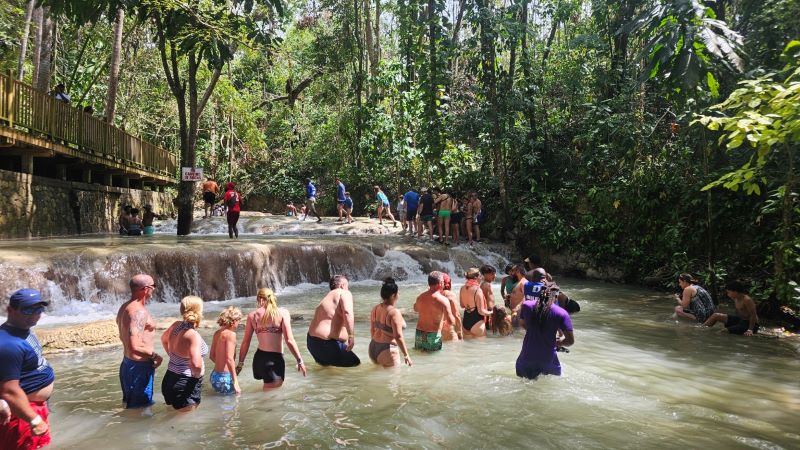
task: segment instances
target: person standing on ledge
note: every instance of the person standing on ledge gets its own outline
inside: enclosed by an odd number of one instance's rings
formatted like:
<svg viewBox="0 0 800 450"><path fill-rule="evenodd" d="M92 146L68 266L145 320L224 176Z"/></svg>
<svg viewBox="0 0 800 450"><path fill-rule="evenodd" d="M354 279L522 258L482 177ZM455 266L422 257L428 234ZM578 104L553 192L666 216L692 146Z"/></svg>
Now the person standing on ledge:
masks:
<svg viewBox="0 0 800 450"><path fill-rule="evenodd" d="M126 408L140 408L152 405L153 389L155 370L162 362L162 357L154 352L155 328L155 323L145 307L147 302L152 296L155 286L153 278L146 274L139 274L130 279L129 285L131 290L131 299L122 305L117 314L116 321L123 346L124 357L119 370L119 374L123 397L123 402Z"/></svg>
<svg viewBox="0 0 800 450"><path fill-rule="evenodd" d="M380 224L382 225L383 212L386 212L396 228L397 226L397 222L391 211L391 207L390 202L388 198L378 185L374 185L373 189L376 195L377 207L377 216Z"/></svg>
<svg viewBox="0 0 800 450"><path fill-rule="evenodd" d="M526 300L522 302L519 314L519 323L526 331L521 351L516 362L516 376L535 380L541 374L561 376L561 366L557 354L558 348L571 346L574 342L573 328L569 313L558 305L558 289L548 289L536 290L536 295L528 297L529 289L526 289ZM536 276L540 281L528 284L543 289L544 270L536 269Z"/></svg>
<svg viewBox="0 0 800 450"><path fill-rule="evenodd" d="M346 199L346 190L345 186L337 176L335 180L337 196L337 202L338 222L342 222L344 213L344 206Z"/></svg>
<svg viewBox="0 0 800 450"><path fill-rule="evenodd" d="M230 182L227 183L226 192L224 198L224 202L227 209L227 219L229 238L238 238L238 228L237 226L240 215L241 207L241 194L235 190L235 183Z"/></svg>
<svg viewBox="0 0 800 450"><path fill-rule="evenodd" d="M219 193L219 187L217 183L211 178L207 178L205 182L202 184L202 188L204 204L204 218L209 217L209 209L212 208L216 200L216 197Z"/></svg>
<svg viewBox="0 0 800 450"><path fill-rule="evenodd" d="M310 178L306 178L306 211L303 220L305 220L310 213L317 217L318 222L323 222L317 211L315 206L317 193L317 189Z"/></svg>
<svg viewBox="0 0 800 450"><path fill-rule="evenodd" d="M449 299L441 292L444 286L443 273L433 270L428 277L429 289L418 296L414 305L413 309L419 313L415 337L415 348L426 351L437 351L442 349L442 330L445 323L455 324L456 320L451 309Z"/></svg>
<svg viewBox="0 0 800 450"><path fill-rule="evenodd" d="M758 332L759 326L756 306L743 284L737 281L732 281L727 284L725 288L727 296L734 301L736 311L736 315L731 315L720 313L714 313L703 325L712 327L718 322L722 322L729 333L747 336L751 336Z"/></svg>
<svg viewBox="0 0 800 450"><path fill-rule="evenodd" d="M360 359L352 351L354 344L354 323L353 300L352 294L349 290L349 284L347 278L342 275L335 275L329 282L330 292L325 296L316 309L307 334L307 348L317 363L324 366L351 367L360 365Z"/></svg>
<svg viewBox="0 0 800 450"><path fill-rule="evenodd" d="M47 401L52 394L55 377L54 371L43 356L41 345L31 330L38 322L48 303L42 300L39 292L35 289L26 288L17 291L11 295L7 313L7 321L0 326L0 399L0 449L35 449L49 445L51 440L49 432Z"/></svg>

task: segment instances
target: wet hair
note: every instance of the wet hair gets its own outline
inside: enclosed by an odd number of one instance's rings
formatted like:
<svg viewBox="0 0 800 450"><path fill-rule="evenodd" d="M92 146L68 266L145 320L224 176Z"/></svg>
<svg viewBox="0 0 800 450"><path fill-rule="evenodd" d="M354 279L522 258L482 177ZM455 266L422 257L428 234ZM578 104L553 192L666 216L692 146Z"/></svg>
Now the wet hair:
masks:
<svg viewBox="0 0 800 450"><path fill-rule="evenodd" d="M131 205L125 205L123 208L124 211L126 212L130 212L130 211L132 207Z"/></svg>
<svg viewBox="0 0 800 450"><path fill-rule="evenodd" d="M749 291L745 284L738 280L732 280L726 283L725 290L731 291L748 295Z"/></svg>
<svg viewBox="0 0 800 450"><path fill-rule="evenodd" d="M528 280L533 282L540 281L546 278L546 271L542 268L539 268L528 271L525 276Z"/></svg>
<svg viewBox="0 0 800 450"><path fill-rule="evenodd" d="M139 214L139 209L135 208L130 209L131 215L135 215Z"/></svg>
<svg viewBox="0 0 800 450"><path fill-rule="evenodd" d="M517 264L513 267L516 272L518 276L517 281L521 280L524 276L526 272L525 269L524 265L520 264Z"/></svg>
<svg viewBox="0 0 800 450"><path fill-rule="evenodd" d="M448 273L442 273L443 289L446 290L452 290L452 280Z"/></svg>
<svg viewBox="0 0 800 450"><path fill-rule="evenodd" d="M269 318L274 322L278 320L279 313L276 296L272 289L266 288L261 288L257 293L257 302L259 298L264 301L264 305L265 313L261 321L262 326L266 326Z"/></svg>
<svg viewBox="0 0 800 450"><path fill-rule="evenodd" d="M234 306L229 306L222 311L219 316L217 322L220 327L225 327L233 325L235 322L240 321L242 317L242 313L240 309Z"/></svg>
<svg viewBox="0 0 800 450"><path fill-rule="evenodd" d="M514 265L510 263L508 265L507 263L502 272L508 275L509 275L511 271L515 268L515 265Z"/></svg>
<svg viewBox="0 0 800 450"><path fill-rule="evenodd" d="M678 277L679 280L692 284L694 284L698 283L698 280L692 275L688 273L681 273Z"/></svg>
<svg viewBox="0 0 800 450"><path fill-rule="evenodd" d="M392 296L398 293L399 289L394 279L390 277L384 279L380 292L381 297L385 302L389 301Z"/></svg>
<svg viewBox="0 0 800 450"><path fill-rule="evenodd" d="M494 335L498 333L504 336L511 334L513 330L512 324L510 322L507 318L511 316L511 312L508 308L501 306L494 306L492 313L491 329Z"/></svg>
<svg viewBox="0 0 800 450"><path fill-rule="evenodd" d="M311 183L311 179L310 178L306 178L306 183L308 183L306 184Z"/></svg>
<svg viewBox="0 0 800 450"><path fill-rule="evenodd" d="M180 303L180 311L184 321L192 324L196 328L198 327L202 319L203 301L200 297L191 295L183 298Z"/></svg>
<svg viewBox="0 0 800 450"><path fill-rule="evenodd" d="M341 288L342 285L344 281L347 281L347 277L343 275L336 275L330 279L329 282L329 286L330 290Z"/></svg>
<svg viewBox="0 0 800 450"><path fill-rule="evenodd" d="M496 273L496 269L492 266L488 265L482 265L479 270L481 275L485 275L493 273Z"/></svg>
<svg viewBox="0 0 800 450"><path fill-rule="evenodd" d="M429 273L428 278L428 285L431 286L438 285L441 283L442 279L442 273L438 271L433 271Z"/></svg>

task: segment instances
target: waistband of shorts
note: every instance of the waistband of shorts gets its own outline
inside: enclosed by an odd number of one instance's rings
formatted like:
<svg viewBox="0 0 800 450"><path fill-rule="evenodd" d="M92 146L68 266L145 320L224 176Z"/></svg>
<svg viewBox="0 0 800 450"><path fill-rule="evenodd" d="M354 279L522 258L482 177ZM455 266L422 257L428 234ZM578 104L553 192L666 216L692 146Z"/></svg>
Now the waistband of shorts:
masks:
<svg viewBox="0 0 800 450"><path fill-rule="evenodd" d="M282 352L278 352L266 351L259 349L257 349L256 352L259 353L269 355L278 355L283 356L283 354Z"/></svg>
<svg viewBox="0 0 800 450"><path fill-rule="evenodd" d="M136 361L129 358L128 357L124 357L123 359L123 363L151 367L153 366L153 360Z"/></svg>

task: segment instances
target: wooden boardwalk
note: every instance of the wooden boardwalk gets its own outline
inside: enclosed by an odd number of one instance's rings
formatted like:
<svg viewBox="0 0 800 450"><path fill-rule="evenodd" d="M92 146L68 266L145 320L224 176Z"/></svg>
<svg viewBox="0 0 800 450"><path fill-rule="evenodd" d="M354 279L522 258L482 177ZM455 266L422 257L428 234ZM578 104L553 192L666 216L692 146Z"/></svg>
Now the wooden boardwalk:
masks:
<svg viewBox="0 0 800 450"><path fill-rule="evenodd" d="M10 74L0 74L0 157L20 157L19 172L33 173L33 158L51 158L57 166L80 167L83 171L85 180L110 185L115 178L124 180L116 183L126 185L131 180L137 180L141 188L146 182L158 186L177 183L177 158L174 153L147 142L97 118L13 78ZM66 173L65 168L55 172Z"/></svg>

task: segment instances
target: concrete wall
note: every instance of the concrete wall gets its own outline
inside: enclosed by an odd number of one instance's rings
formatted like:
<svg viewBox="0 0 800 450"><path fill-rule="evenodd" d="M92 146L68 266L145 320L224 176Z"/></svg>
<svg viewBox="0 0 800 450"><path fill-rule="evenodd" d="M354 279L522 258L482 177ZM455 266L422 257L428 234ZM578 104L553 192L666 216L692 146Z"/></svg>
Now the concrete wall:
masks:
<svg viewBox="0 0 800 450"><path fill-rule="evenodd" d="M141 209L146 203L151 205L157 214L173 215L175 211L170 194L134 189L121 188L59 180L15 172L0 170L0 239L75 235L79 234L116 232L116 223L120 208L126 204L130 204Z"/></svg>

